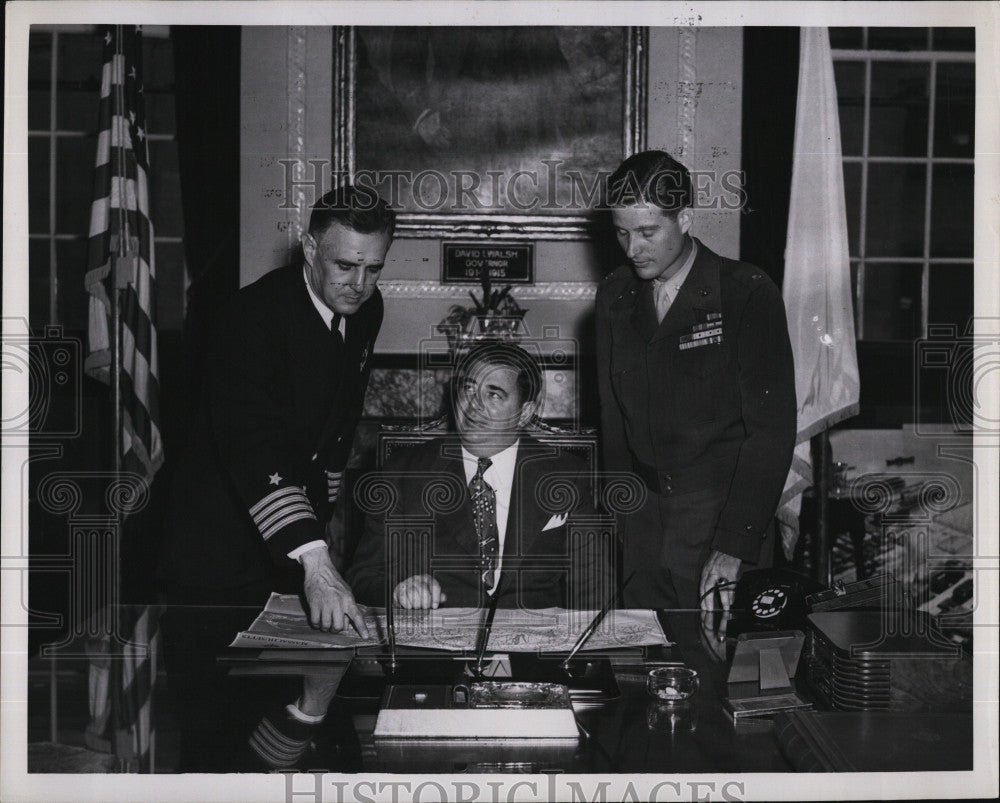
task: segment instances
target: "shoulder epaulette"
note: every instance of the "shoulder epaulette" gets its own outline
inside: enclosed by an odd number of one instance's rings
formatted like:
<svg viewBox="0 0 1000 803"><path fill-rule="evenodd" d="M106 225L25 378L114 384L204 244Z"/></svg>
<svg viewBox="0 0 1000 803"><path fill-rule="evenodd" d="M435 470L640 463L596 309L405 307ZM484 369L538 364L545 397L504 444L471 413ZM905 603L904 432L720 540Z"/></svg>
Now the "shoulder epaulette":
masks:
<svg viewBox="0 0 1000 803"><path fill-rule="evenodd" d="M751 288L764 284L773 284L773 282L768 274L756 266L749 263L741 262L735 262L732 267L731 274L732 278L741 284Z"/></svg>

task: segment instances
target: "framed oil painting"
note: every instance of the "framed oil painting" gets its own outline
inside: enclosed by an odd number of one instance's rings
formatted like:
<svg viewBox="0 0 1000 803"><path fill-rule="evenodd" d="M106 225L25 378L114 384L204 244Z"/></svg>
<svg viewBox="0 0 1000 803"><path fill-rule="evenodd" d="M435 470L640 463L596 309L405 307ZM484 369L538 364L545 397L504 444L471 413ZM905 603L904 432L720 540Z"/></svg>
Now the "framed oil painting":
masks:
<svg viewBox="0 0 1000 803"><path fill-rule="evenodd" d="M400 212L397 236L526 239L587 239L603 181L623 157L643 148L646 113L646 28L581 26L435 27L339 27L335 34L334 171L375 188Z"/></svg>

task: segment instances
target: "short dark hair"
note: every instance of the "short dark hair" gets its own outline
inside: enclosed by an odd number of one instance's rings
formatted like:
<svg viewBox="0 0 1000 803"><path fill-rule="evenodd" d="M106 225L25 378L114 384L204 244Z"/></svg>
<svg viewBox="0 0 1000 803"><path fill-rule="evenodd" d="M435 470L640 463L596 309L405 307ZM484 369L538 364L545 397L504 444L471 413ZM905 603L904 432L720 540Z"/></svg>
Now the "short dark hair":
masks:
<svg viewBox="0 0 1000 803"><path fill-rule="evenodd" d="M524 348L508 342L494 341L477 345L460 359L455 370L455 377L460 380L467 377L475 366L482 364L487 365L509 367L517 372L516 383L522 404L538 400L542 389L542 373L537 361Z"/></svg>
<svg viewBox="0 0 1000 803"><path fill-rule="evenodd" d="M335 222L362 234L386 232L392 238L396 222L396 213L373 189L346 184L323 195L313 206L309 221L308 232L315 237L321 235Z"/></svg>
<svg viewBox="0 0 1000 803"><path fill-rule="evenodd" d="M609 208L643 204L652 204L660 208L670 217L674 217L683 209L691 206L693 197L690 173L686 167L664 151L652 150L638 153L626 158L609 178L607 187Z"/></svg>

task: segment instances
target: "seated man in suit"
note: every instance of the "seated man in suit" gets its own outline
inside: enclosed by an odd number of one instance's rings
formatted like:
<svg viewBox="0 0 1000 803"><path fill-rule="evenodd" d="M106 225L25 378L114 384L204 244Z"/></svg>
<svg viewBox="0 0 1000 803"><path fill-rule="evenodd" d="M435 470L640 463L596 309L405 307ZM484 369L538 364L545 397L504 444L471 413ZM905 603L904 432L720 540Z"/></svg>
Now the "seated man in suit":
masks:
<svg viewBox="0 0 1000 803"><path fill-rule="evenodd" d="M610 594L614 580L609 559L610 548L591 519L589 527L580 520L595 516L585 463L555 446L541 443L524 432L537 410L542 387L541 372L536 362L523 348L503 342L474 347L461 361L454 374L454 434L396 452L358 502L370 501L364 534L347 577L358 602L382 606L390 594L394 605L406 608L481 607L497 593L499 607L600 607ZM386 501L375 511L375 501Z"/></svg>

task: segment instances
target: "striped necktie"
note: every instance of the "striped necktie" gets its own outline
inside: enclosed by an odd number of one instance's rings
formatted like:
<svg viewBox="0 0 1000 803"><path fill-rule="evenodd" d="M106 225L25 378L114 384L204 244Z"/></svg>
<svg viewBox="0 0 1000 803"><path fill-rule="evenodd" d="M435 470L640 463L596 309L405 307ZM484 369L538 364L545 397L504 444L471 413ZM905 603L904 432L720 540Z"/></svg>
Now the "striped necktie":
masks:
<svg viewBox="0 0 1000 803"><path fill-rule="evenodd" d="M481 457L478 461L477 472L468 485L473 508L474 523L479 546L479 564L481 581L487 592L493 591L496 560L499 543L496 515L496 501L495 490L484 480L484 472L493 464L489 458Z"/></svg>

